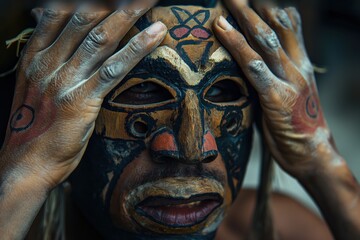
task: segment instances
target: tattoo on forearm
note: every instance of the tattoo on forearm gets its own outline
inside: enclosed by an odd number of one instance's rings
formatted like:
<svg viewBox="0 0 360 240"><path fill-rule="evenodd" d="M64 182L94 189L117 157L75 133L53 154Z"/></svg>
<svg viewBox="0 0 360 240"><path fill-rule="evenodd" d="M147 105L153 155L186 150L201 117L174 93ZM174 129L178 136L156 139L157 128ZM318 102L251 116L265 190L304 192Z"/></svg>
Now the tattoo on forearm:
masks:
<svg viewBox="0 0 360 240"><path fill-rule="evenodd" d="M30 106L26 105L22 105L13 115L11 119L10 126L12 132L21 132L27 130L33 124L35 117L35 110Z"/></svg>

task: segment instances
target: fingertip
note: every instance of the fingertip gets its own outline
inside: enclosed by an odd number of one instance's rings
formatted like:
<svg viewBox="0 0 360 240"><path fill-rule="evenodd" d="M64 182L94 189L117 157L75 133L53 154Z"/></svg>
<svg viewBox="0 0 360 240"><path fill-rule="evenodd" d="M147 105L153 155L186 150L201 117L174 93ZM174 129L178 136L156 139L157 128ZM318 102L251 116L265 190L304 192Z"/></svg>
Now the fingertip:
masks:
<svg viewBox="0 0 360 240"><path fill-rule="evenodd" d="M214 26L217 28L215 29L219 29L225 32L228 32L233 30L235 28L222 16L220 16L216 18Z"/></svg>
<svg viewBox="0 0 360 240"><path fill-rule="evenodd" d="M160 35L160 36L164 35L167 31L168 30L166 25L163 22L159 21L154 23L145 31L150 35Z"/></svg>
<svg viewBox="0 0 360 240"><path fill-rule="evenodd" d="M44 9L42 8L35 8L31 10L31 15L35 20L38 24L39 23L41 18L43 15Z"/></svg>

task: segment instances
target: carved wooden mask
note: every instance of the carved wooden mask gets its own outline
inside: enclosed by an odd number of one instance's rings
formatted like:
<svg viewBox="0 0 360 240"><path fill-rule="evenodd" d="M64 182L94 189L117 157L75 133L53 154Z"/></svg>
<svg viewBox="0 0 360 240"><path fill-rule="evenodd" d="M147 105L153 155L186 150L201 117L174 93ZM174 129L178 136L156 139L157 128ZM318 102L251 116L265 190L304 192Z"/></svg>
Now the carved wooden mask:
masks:
<svg viewBox="0 0 360 240"><path fill-rule="evenodd" d="M247 164L252 141L253 104L249 88L236 64L228 53L220 44L213 34L211 26L216 17L222 15L231 20L226 10L219 4L216 8L181 6L158 7L150 11L128 34L128 39L154 22L161 20L167 25L169 32L162 45L146 58L107 96L96 124L96 128L83 161L72 177L72 182L75 198L87 219L105 236L110 239L125 235L135 239L140 236L158 239L172 239L180 234L191 239L204 239L212 237L240 188Z"/></svg>

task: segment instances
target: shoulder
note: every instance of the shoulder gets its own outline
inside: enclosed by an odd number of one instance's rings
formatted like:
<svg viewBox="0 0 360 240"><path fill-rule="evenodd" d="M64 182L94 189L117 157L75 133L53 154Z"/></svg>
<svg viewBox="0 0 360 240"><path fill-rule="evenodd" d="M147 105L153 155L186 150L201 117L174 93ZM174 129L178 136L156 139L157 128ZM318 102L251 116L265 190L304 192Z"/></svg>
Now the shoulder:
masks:
<svg viewBox="0 0 360 240"><path fill-rule="evenodd" d="M325 240L332 240L333 238L327 225L322 219L297 201L290 197L280 193L272 193L271 197L270 206L272 214L274 227L280 239L289 240L301 240L305 239L310 240L316 240L320 239ZM224 221L219 229L219 235L227 235L227 239L241 239L245 239L245 237L251 228L253 212L255 207L256 199L256 191L251 189L243 189L240 193L230 210Z"/></svg>

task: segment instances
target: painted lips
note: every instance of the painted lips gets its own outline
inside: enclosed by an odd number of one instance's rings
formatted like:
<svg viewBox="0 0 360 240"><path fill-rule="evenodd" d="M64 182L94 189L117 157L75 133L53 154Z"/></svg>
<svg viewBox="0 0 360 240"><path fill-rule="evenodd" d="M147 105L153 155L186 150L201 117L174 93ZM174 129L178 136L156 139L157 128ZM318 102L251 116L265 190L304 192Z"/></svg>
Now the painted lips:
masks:
<svg viewBox="0 0 360 240"><path fill-rule="evenodd" d="M206 219L210 214L222 204L223 198L218 194L204 194L185 199L162 197L150 197L146 199L140 203L136 206L136 211L140 214L150 219L151 220L166 226L181 228L182 227L189 227L200 223Z"/></svg>

